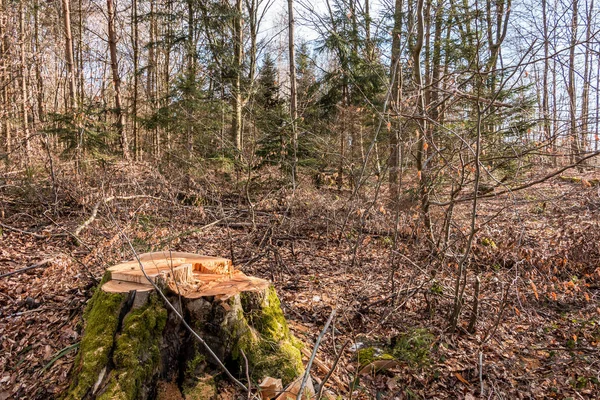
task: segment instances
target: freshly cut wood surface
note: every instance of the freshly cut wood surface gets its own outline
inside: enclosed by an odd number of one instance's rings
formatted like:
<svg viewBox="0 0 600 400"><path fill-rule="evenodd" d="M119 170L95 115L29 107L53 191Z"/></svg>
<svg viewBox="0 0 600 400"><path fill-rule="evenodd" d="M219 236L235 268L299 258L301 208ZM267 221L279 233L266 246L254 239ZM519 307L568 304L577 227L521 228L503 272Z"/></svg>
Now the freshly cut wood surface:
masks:
<svg viewBox="0 0 600 400"><path fill-rule="evenodd" d="M153 290L153 287L149 285L129 282L123 281L114 280L110 280L102 286L102 291L110 293L126 293L132 291L149 291Z"/></svg>
<svg viewBox="0 0 600 400"><path fill-rule="evenodd" d="M145 253L138 256L147 272L152 268L175 267L185 264L192 264L194 270L207 273L220 273L224 274L233 272L233 266L231 260L225 258L208 256L182 252L155 252L151 253ZM136 260L132 260L110 267L108 271L118 271L139 269L139 262Z"/></svg>
<svg viewBox="0 0 600 400"><path fill-rule="evenodd" d="M152 282L155 282L155 278L160 275L167 277L170 275L174 275L178 282L186 282L192 279L192 264L183 264L176 267L172 267L169 265L147 267L145 264L143 272L141 268L125 270L112 271L111 273L112 279L117 280L137 283L150 284L144 275L144 272L146 273Z"/></svg>
<svg viewBox="0 0 600 400"><path fill-rule="evenodd" d="M213 274L195 274L195 278L198 279L198 284L194 285L179 287L180 293L185 297L190 299L215 296L222 300L224 300L241 292L257 291L266 289L270 283L266 280L259 278L246 275L239 271L230 276L217 275ZM175 291L174 285L170 288Z"/></svg>
<svg viewBox="0 0 600 400"><path fill-rule="evenodd" d="M241 272L234 269L231 260L218 257L213 257L181 252L153 252L139 255L139 259L118 264L107 269L111 272L111 280L103 286L103 290L109 292L127 292L131 290L149 290L153 288L150 282L156 282L156 278L162 276L171 290L188 298L213 297L224 300L241 292L264 290L269 286L269 282L259 278L248 276ZM144 270L140 269L140 262L142 263Z"/></svg>

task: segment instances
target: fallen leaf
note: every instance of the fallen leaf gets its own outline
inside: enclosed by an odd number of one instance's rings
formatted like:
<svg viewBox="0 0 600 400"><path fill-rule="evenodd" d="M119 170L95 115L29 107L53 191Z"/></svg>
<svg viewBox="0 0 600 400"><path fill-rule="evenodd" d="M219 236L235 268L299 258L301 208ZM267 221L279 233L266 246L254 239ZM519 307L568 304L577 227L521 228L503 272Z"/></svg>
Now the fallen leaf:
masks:
<svg viewBox="0 0 600 400"><path fill-rule="evenodd" d="M454 374L458 380L465 384L465 385L469 386L471 385L459 372L455 372Z"/></svg>
<svg viewBox="0 0 600 400"><path fill-rule="evenodd" d="M282 391L283 387L281 379L277 379L270 377L265 377L263 381L259 385L260 391L260 395L262 400L267 400L275 398Z"/></svg>
<svg viewBox="0 0 600 400"><path fill-rule="evenodd" d="M359 375L373 374L382 371L387 370L396 366L400 364L395 360L375 360L361 368L359 372Z"/></svg>

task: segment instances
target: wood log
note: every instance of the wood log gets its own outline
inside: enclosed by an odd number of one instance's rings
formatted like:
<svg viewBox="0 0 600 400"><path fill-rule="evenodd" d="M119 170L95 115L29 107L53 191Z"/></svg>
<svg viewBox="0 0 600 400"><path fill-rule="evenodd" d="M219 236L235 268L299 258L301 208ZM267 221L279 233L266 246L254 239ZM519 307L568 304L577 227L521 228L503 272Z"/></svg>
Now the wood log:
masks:
<svg viewBox="0 0 600 400"><path fill-rule="evenodd" d="M209 399L216 398L220 379L225 379L216 362L185 327L177 315L168 308L148 280L141 282L113 279L130 270L135 277L141 270L132 263L124 263L109 269L84 311L85 327L75 364L71 373L71 383L63 399L141 399L158 398ZM274 288L268 281L246 275L233 269L229 260L208 260L198 255L188 256L172 253L182 263L174 267L149 269L155 282L186 321L205 341L223 364L236 376L246 379L244 353L248 361L249 374L253 382L253 387L265 377L279 378L287 385L303 372L299 341L291 335ZM146 266L146 260L167 266L158 256L143 255L140 259Z"/></svg>

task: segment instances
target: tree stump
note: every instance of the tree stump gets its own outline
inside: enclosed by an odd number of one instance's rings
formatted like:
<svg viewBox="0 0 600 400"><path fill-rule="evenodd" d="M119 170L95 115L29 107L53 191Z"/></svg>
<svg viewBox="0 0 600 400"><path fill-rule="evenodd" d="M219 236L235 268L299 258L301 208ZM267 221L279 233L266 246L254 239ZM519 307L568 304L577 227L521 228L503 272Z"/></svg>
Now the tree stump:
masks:
<svg viewBox="0 0 600 400"><path fill-rule="evenodd" d="M215 382L221 376L214 360L185 327L175 313L169 309L149 281L153 281L163 292L189 325L202 337L232 374L242 377L246 375L246 356L250 378L256 382L267 376L281 379L285 385L302 373L300 342L291 335L274 288L268 281L248 276L234 269L230 260L187 253L173 252L169 253L148 253L140 256L146 276L136 260L110 267L84 311L85 327L65 399L213 399L217 393Z"/></svg>

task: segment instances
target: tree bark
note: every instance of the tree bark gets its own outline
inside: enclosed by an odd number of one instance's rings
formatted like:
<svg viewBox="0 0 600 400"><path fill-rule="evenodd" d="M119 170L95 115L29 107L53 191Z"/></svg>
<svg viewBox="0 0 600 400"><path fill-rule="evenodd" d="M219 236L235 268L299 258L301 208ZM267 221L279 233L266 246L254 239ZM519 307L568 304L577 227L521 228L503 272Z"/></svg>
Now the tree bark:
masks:
<svg viewBox="0 0 600 400"><path fill-rule="evenodd" d="M584 152L587 150L588 142L589 111L590 83L592 77L591 72L593 68L590 64L594 58L591 55L591 42L593 18L594 1L591 0L589 4L586 17L587 17L586 26L586 38L584 62L583 85L581 99L582 103L581 108L581 130L580 138L581 136L581 151Z"/></svg>
<svg viewBox="0 0 600 400"><path fill-rule="evenodd" d="M290 82L290 113L292 132L292 145L293 149L292 160L292 179L293 187L295 188L297 181L297 161L298 139L297 127L296 125L298 116L297 111L297 83L296 76L295 53L295 49L294 26L295 22L294 17L293 0L288 0L289 34L289 60Z"/></svg>
<svg viewBox="0 0 600 400"><path fill-rule="evenodd" d="M70 0L62 0L63 10L63 17L65 33L65 57L67 66L68 96L69 94L68 100L69 112L75 112L75 94L76 90L75 81L74 60L73 45L73 39L72 35L70 13L71 15L70 6Z"/></svg>
<svg viewBox="0 0 600 400"><path fill-rule="evenodd" d="M138 127L138 106L139 84L139 40L138 17L138 4L137 0L132 0L131 9L132 7L131 16L132 41L133 59L133 84L132 107L132 128L134 140L134 153L136 162L141 160L141 146L140 135Z"/></svg>
<svg viewBox="0 0 600 400"><path fill-rule="evenodd" d="M282 379L285 385L303 372L299 342L290 333L274 288L270 285L265 289L240 293L225 300L217 300L218 296L194 298L181 297L167 290L167 298L180 315L184 316L185 324L155 291L132 291L128 293L107 293L98 286L84 313L85 327L72 375L71 384L63 398L67 400L96 399L165 399L161 388L168 386L183 398L216 399L217 389L213 378L220 373L219 363L226 365L232 374L243 380L247 371L254 381L269 376ZM218 358L218 363L185 326L192 327Z"/></svg>
<svg viewBox="0 0 600 400"><path fill-rule="evenodd" d="M11 140L12 142L11 133L9 103L9 90L10 80L8 72L9 65L8 60L8 51L9 47L8 42L8 36L6 33L8 26L8 19L5 7L4 0L0 0L0 14L2 17L0 20L0 70L1 68L0 84L2 88L3 113L1 115L2 122L0 122L0 128L4 130L4 145L8 161L8 155L12 152Z"/></svg>
<svg viewBox="0 0 600 400"><path fill-rule="evenodd" d="M568 88L570 120L570 130L571 152L570 159L571 163L579 161L580 155L580 146L579 135L577 131L577 109L575 73L575 53L577 40L578 22L578 0L573 0L572 7L571 36L569 58L569 65Z"/></svg>
<svg viewBox="0 0 600 400"><path fill-rule="evenodd" d="M27 80L26 42L25 37L25 12L22 0L19 4L19 31L20 53L20 82L21 100L20 104L21 108L22 125L23 129L25 145L25 164L29 165L31 149L29 124L28 103Z"/></svg>
<svg viewBox="0 0 600 400"><path fill-rule="evenodd" d="M115 12L113 0L107 0L108 30L108 38L112 75L114 90L116 123L117 131L121 141L121 146L123 157L128 161L131 159L128 140L124 120L124 113L122 108L121 95L121 81L119 73L117 51L117 41L115 27Z"/></svg>
<svg viewBox="0 0 600 400"><path fill-rule="evenodd" d="M242 145L242 112L243 102L241 90L243 54L243 17L242 0L236 0L236 4L234 20L234 59L233 61L234 75L232 103L233 112L232 125L232 139L237 158L241 157Z"/></svg>
<svg viewBox="0 0 600 400"><path fill-rule="evenodd" d="M389 168L389 182L390 202L397 206L399 201L400 169L401 155L400 148L400 124L399 120L401 91L402 83L402 69L400 63L403 0L395 0L394 21L394 25L392 33L392 42L390 72L391 87L391 101L390 108L392 112L390 117L393 121L390 121L389 158L388 164Z"/></svg>

